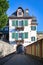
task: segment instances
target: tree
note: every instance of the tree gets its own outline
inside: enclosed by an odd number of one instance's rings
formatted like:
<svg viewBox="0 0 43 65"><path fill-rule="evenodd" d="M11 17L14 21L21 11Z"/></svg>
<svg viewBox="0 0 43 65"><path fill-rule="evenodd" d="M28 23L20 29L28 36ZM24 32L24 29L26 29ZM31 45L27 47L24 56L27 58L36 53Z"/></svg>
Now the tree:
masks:
<svg viewBox="0 0 43 65"><path fill-rule="evenodd" d="M8 15L7 17L6 11L8 10L9 6L9 2L6 0L0 0L0 29L4 27L5 26L6 26L8 19Z"/></svg>

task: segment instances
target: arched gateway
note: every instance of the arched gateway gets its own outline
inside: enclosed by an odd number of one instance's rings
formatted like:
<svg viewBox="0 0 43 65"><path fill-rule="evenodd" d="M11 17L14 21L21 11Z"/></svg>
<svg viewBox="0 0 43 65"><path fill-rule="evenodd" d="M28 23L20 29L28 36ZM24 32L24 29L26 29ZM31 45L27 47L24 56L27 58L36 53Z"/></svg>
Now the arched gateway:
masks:
<svg viewBox="0 0 43 65"><path fill-rule="evenodd" d="M18 44L16 48L17 53L19 54L20 53L24 53L25 51L24 46L22 44Z"/></svg>

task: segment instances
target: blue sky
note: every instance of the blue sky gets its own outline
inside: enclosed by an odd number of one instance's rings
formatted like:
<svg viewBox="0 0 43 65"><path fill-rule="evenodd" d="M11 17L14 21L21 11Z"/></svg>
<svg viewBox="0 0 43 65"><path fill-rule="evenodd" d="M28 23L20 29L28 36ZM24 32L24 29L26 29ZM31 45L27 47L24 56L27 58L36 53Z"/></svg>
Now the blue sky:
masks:
<svg viewBox="0 0 43 65"><path fill-rule="evenodd" d="M27 7L29 10L29 14L32 15L36 16L38 25L38 29L37 27L38 31L43 31L43 0L8 0L9 2L9 9L7 11L8 16L10 16L13 12L17 10L18 7L21 7L25 10Z"/></svg>

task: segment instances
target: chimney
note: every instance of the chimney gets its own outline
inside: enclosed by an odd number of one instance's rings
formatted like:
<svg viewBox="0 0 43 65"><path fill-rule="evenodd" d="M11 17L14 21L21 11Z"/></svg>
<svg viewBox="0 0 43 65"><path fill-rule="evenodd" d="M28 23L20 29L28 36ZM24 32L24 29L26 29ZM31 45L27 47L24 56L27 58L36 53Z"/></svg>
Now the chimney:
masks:
<svg viewBox="0 0 43 65"><path fill-rule="evenodd" d="M29 14L29 10L27 9L25 11L27 17Z"/></svg>

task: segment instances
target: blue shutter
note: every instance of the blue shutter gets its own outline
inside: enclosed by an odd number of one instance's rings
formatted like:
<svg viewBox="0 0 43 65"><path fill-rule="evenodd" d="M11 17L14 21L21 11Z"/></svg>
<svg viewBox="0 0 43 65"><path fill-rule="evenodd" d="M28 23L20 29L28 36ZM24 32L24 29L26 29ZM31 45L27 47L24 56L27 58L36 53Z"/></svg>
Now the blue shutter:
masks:
<svg viewBox="0 0 43 65"><path fill-rule="evenodd" d="M25 38L28 38L28 32L25 33Z"/></svg>
<svg viewBox="0 0 43 65"><path fill-rule="evenodd" d="M18 40L18 33L15 33L15 39Z"/></svg>
<svg viewBox="0 0 43 65"><path fill-rule="evenodd" d="M15 38L15 33L12 33L12 38Z"/></svg>
<svg viewBox="0 0 43 65"><path fill-rule="evenodd" d="M16 26L18 26L18 20L16 20Z"/></svg>
<svg viewBox="0 0 43 65"><path fill-rule="evenodd" d="M25 20L25 26L28 26L28 20Z"/></svg>
<svg viewBox="0 0 43 65"><path fill-rule="evenodd" d="M25 37L24 33L22 33L22 39L26 38Z"/></svg>
<svg viewBox="0 0 43 65"><path fill-rule="evenodd" d="M15 26L15 20L12 21L12 26Z"/></svg>

